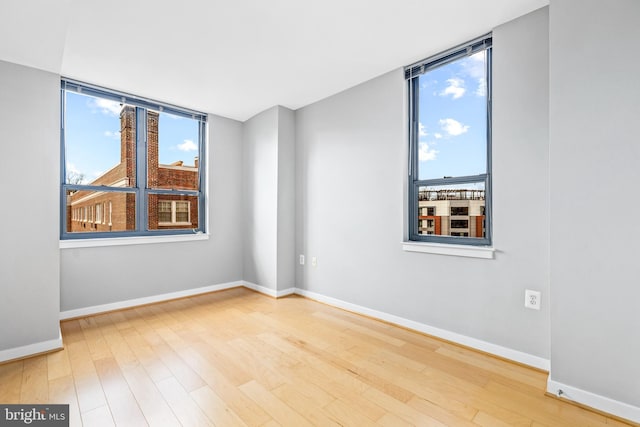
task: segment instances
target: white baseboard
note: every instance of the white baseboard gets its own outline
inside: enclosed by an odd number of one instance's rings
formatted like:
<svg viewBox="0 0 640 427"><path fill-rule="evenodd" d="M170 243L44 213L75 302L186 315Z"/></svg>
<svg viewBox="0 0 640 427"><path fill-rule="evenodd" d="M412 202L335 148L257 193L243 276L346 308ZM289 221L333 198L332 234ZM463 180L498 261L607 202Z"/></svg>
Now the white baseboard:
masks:
<svg viewBox="0 0 640 427"><path fill-rule="evenodd" d="M60 320L64 320L117 310L175 299L193 296L206 293L243 286L245 282L239 281L208 286L146 297L99 305L64 311L60 313Z"/></svg>
<svg viewBox="0 0 640 427"><path fill-rule="evenodd" d="M283 290L276 290L269 288L247 281L242 281L243 285L247 288L266 295L276 298L287 296L295 293L295 288L291 287Z"/></svg>
<svg viewBox="0 0 640 427"><path fill-rule="evenodd" d="M557 396L616 416L625 419L638 423L640 423L640 407L638 407L621 402L599 395L548 379L547 384L547 391ZM561 389L563 394L558 394Z"/></svg>
<svg viewBox="0 0 640 427"><path fill-rule="evenodd" d="M59 329L59 335L57 339L54 339L22 346L0 351L0 363L32 356L41 353L62 349L63 345L61 332Z"/></svg>
<svg viewBox="0 0 640 427"><path fill-rule="evenodd" d="M491 343L421 323L400 317L326 296L302 289L296 288L295 293L311 299L315 300L350 311L375 318L459 344L485 352L539 369L548 371L550 367L550 361L540 357L501 346Z"/></svg>

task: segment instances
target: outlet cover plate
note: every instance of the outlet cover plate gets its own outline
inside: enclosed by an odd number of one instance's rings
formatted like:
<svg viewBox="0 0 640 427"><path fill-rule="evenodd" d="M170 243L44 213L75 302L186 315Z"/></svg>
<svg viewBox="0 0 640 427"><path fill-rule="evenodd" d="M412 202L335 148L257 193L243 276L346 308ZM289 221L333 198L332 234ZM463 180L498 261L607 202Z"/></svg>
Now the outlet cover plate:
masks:
<svg viewBox="0 0 640 427"><path fill-rule="evenodd" d="M531 309L540 310L541 298L541 292L527 289L525 292L525 307Z"/></svg>

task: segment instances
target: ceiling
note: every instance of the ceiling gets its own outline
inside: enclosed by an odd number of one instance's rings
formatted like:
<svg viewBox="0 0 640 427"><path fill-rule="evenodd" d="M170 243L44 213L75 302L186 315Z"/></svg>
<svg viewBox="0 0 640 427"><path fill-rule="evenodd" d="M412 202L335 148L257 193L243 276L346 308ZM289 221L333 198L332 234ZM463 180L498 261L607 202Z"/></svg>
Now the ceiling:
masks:
<svg viewBox="0 0 640 427"><path fill-rule="evenodd" d="M275 105L297 109L370 79L486 33L496 26L548 4L549 0L266 0L1 0L0 11L3 21L0 31L0 59L49 71L83 81L243 121Z"/></svg>

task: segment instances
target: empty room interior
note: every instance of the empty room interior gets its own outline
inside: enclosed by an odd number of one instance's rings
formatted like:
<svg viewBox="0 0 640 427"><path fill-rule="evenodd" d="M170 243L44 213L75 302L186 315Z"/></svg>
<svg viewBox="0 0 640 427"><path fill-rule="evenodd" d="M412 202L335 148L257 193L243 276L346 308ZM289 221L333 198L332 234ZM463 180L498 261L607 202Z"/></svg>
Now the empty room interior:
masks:
<svg viewBox="0 0 640 427"><path fill-rule="evenodd" d="M0 272L0 420L17 419L36 405L62 405L69 425L301 426L305 425L562 426L640 425L640 283L635 238L640 238L638 187L640 183L640 143L635 131L640 115L640 61L634 53L640 42L640 3L636 0L378 0L155 1L3 0L0 5L0 172L3 197ZM10 412L9 405L20 405L24 412Z"/></svg>

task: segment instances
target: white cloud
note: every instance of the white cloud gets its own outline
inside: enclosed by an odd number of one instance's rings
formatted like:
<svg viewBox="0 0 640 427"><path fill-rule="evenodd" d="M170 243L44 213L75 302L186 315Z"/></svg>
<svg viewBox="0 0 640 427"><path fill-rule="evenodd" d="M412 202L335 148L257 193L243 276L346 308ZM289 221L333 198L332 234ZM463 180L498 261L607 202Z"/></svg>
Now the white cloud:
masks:
<svg viewBox="0 0 640 427"><path fill-rule="evenodd" d="M89 106L96 109L100 110L103 114L108 115L119 117L122 107L119 102L109 100L101 98L97 98L93 101L89 101Z"/></svg>
<svg viewBox="0 0 640 427"><path fill-rule="evenodd" d="M198 150L198 146L193 141L189 140L186 139L182 144L178 144L177 148L182 151L196 151Z"/></svg>
<svg viewBox="0 0 640 427"><path fill-rule="evenodd" d="M462 66L465 74L475 79L485 78L485 51L481 51L472 55L462 62Z"/></svg>
<svg viewBox="0 0 640 427"><path fill-rule="evenodd" d="M447 79L448 86L440 93L441 96L445 96L452 95L452 99L458 99L462 97L466 92L464 80L456 77L452 77L454 78Z"/></svg>
<svg viewBox="0 0 640 427"><path fill-rule="evenodd" d="M487 90L486 80L483 76L482 78L478 79L478 86L475 92L474 92L476 96L482 97L486 96Z"/></svg>
<svg viewBox="0 0 640 427"><path fill-rule="evenodd" d="M419 161L426 161L433 160L435 159L438 152L434 149L428 147L430 146L425 142L420 142L419 145Z"/></svg>
<svg viewBox="0 0 640 427"><path fill-rule="evenodd" d="M120 139L120 132L118 131L112 132L114 131L108 131L108 130L104 132L104 135L107 137L115 139Z"/></svg>
<svg viewBox="0 0 640 427"><path fill-rule="evenodd" d="M440 133L435 133L434 136L436 139L440 139L444 136Z"/></svg>
<svg viewBox="0 0 640 427"><path fill-rule="evenodd" d="M438 81L434 79L427 81L422 81L421 86L420 84L420 89L427 89L428 87L437 85Z"/></svg>
<svg viewBox="0 0 640 427"><path fill-rule="evenodd" d="M485 62L486 58L486 51L482 51L472 55L461 62L462 69L464 75L468 76L477 83L477 87L474 93L477 96L486 96L486 66Z"/></svg>
<svg viewBox="0 0 640 427"><path fill-rule="evenodd" d="M468 125L464 125L456 120L451 118L447 118L439 120L440 125L443 131L447 134L451 136L457 136L462 134L468 131L469 127Z"/></svg>
<svg viewBox="0 0 640 427"><path fill-rule="evenodd" d="M426 137L428 135L426 131L425 126L421 123L419 123L419 137Z"/></svg>
<svg viewBox="0 0 640 427"><path fill-rule="evenodd" d="M81 173L73 163L66 162L66 169L67 173Z"/></svg>

